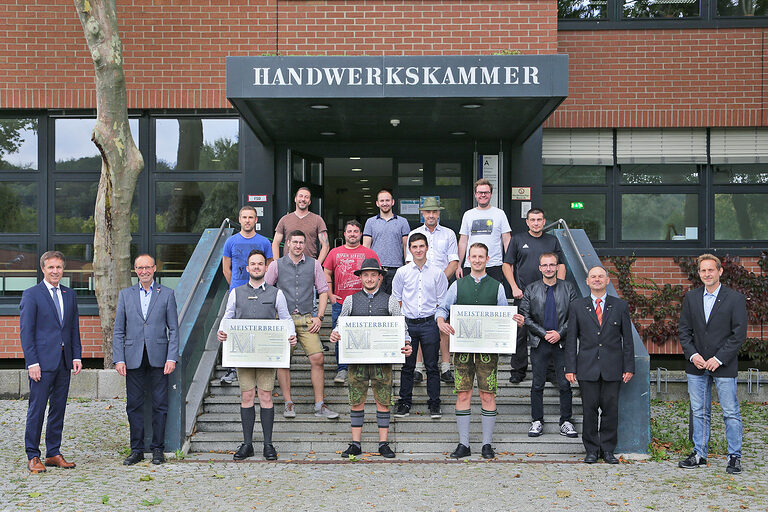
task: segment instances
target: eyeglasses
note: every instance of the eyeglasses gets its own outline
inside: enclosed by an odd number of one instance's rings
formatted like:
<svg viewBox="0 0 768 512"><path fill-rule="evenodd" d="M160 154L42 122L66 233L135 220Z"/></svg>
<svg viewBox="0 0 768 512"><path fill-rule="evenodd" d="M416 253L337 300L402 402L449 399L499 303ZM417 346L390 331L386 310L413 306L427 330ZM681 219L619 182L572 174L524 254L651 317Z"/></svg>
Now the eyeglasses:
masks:
<svg viewBox="0 0 768 512"><path fill-rule="evenodd" d="M150 270L155 267L154 266L154 265L152 266L143 266L135 267L135 270L138 271L143 271Z"/></svg>
<svg viewBox="0 0 768 512"><path fill-rule="evenodd" d="M493 193L490 191L476 191L476 194L479 195L490 195Z"/></svg>

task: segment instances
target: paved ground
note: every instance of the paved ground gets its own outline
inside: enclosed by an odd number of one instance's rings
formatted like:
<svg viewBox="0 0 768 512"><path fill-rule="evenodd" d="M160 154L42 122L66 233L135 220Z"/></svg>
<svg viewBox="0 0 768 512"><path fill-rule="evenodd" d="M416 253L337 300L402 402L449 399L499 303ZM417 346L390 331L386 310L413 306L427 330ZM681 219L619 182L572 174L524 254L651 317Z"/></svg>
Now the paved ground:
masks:
<svg viewBox="0 0 768 512"><path fill-rule="evenodd" d="M127 448L128 431L123 402L118 400L72 401L68 407L62 452L79 466L72 470L49 469L46 474L32 475L27 472L22 440L27 401L0 401L0 511L9 510L184 510L197 511L220 510L416 510L420 511L511 510L768 510L768 486L764 463L768 456L768 430L767 423L747 425L743 474L734 478L724 472L726 459L711 457L709 467L687 472L676 468L677 454L662 462L638 461L611 466L605 464L585 465L575 460L547 461L533 454L502 454L497 462L447 462L443 459L381 463L377 456L362 462L341 462L337 454L282 454L279 463L232 463L228 454L211 454L198 459L172 460L158 468L145 462L127 469L120 464ZM653 417L662 420L662 436L674 431L677 407L655 403ZM203 460L209 457L223 462Z"/></svg>

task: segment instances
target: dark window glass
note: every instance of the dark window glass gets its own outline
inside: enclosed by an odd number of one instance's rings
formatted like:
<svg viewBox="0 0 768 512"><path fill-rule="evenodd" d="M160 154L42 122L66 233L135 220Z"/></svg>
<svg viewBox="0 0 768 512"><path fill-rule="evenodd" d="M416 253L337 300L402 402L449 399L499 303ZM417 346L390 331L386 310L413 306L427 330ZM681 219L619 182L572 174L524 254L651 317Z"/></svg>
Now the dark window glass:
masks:
<svg viewBox="0 0 768 512"><path fill-rule="evenodd" d="M237 170L239 166L238 152L239 140L239 119L210 119L180 118L178 119L156 119L156 165L158 171L168 171L181 170L185 171L206 170Z"/></svg>
<svg viewBox="0 0 768 512"><path fill-rule="evenodd" d="M37 269L39 265L39 255L35 244L0 243L0 296L20 296L24 290L37 284Z"/></svg>
<svg viewBox="0 0 768 512"><path fill-rule="evenodd" d="M54 200L54 211L55 215L54 230L58 233L94 233L94 212L98 186L97 181L77 182L68 182L60 181L55 183Z"/></svg>
<svg viewBox="0 0 768 512"><path fill-rule="evenodd" d="M699 184L699 167L695 164L622 164L620 167L622 184Z"/></svg>
<svg viewBox="0 0 768 512"><path fill-rule="evenodd" d="M423 186L423 164L419 163L399 163L397 171L398 173L398 186Z"/></svg>
<svg viewBox="0 0 768 512"><path fill-rule="evenodd" d="M715 240L768 240L768 194L715 194Z"/></svg>
<svg viewBox="0 0 768 512"><path fill-rule="evenodd" d="M38 171L38 124L37 119L27 118L14 118L12 119L0 119L0 170L27 171Z"/></svg>
<svg viewBox="0 0 768 512"><path fill-rule="evenodd" d="M101 157L98 150L91 139L91 134L96 122L95 118L63 118L55 120L55 165L57 170L80 170L101 171ZM138 145L138 119L129 119L129 125L134 142Z"/></svg>
<svg viewBox="0 0 768 512"><path fill-rule="evenodd" d="M553 221L563 218L571 229L584 229L588 237L594 241L606 240L606 194L562 193L543 193L543 208L546 212L548 221Z"/></svg>
<svg viewBox="0 0 768 512"><path fill-rule="evenodd" d="M54 249L62 252L66 258L66 267L61 281L64 285L74 289L78 295L94 295L93 264L93 243L82 243L80 244L56 244Z"/></svg>
<svg viewBox="0 0 768 512"><path fill-rule="evenodd" d="M238 182L183 182L156 182L155 213L155 232L177 232L200 233L207 228L218 227L224 219L238 209Z"/></svg>
<svg viewBox="0 0 768 512"><path fill-rule="evenodd" d="M768 16L768 1L764 0L717 0L717 15L726 17L741 16Z"/></svg>
<svg viewBox="0 0 768 512"><path fill-rule="evenodd" d="M606 182L606 170L610 169L605 166L575 165L543 165L543 185L604 185Z"/></svg>
<svg viewBox="0 0 768 512"><path fill-rule="evenodd" d="M713 165L713 182L716 184L768 184L768 164L730 164L726 165Z"/></svg>
<svg viewBox="0 0 768 512"><path fill-rule="evenodd" d="M646 240L651 241L674 240L698 240L698 194L622 194L621 198L622 212L622 240Z"/></svg>
<svg viewBox="0 0 768 512"><path fill-rule="evenodd" d="M37 202L38 192L38 182L7 182L0 182L0 233L38 233L38 207Z"/></svg>
<svg viewBox="0 0 768 512"><path fill-rule="evenodd" d="M696 17L700 15L700 0L624 0L623 7L623 18L630 18L639 19L648 18L675 18Z"/></svg>
<svg viewBox="0 0 768 512"><path fill-rule="evenodd" d="M558 19L607 19L607 0L558 0Z"/></svg>
<svg viewBox="0 0 768 512"><path fill-rule="evenodd" d="M156 279L164 285L172 288L176 287L187 264L192 255L197 244L159 244L155 246L156 262L157 268Z"/></svg>
<svg viewBox="0 0 768 512"><path fill-rule="evenodd" d="M439 186L461 186L461 165L458 163L437 163L435 167L436 185Z"/></svg>

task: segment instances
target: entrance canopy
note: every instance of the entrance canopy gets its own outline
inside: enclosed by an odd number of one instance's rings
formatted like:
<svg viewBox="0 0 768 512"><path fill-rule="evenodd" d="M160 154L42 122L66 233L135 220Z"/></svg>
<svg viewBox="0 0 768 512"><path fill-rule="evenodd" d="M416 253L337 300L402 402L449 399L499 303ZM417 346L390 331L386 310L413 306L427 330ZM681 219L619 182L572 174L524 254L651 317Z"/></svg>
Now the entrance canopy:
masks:
<svg viewBox="0 0 768 512"><path fill-rule="evenodd" d="M500 55L492 56L266 57L227 57L227 97L264 144L326 140L340 142L387 140L392 141L439 141L463 136L476 140L510 140L517 144L528 138L567 96L568 88L568 55Z"/></svg>

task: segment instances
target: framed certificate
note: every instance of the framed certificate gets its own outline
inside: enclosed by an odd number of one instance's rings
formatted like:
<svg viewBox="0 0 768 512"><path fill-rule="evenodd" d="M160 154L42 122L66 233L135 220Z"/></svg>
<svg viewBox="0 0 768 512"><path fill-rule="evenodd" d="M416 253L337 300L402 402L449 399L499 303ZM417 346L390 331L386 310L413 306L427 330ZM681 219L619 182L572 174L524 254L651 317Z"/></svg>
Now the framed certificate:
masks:
<svg viewBox="0 0 768 512"><path fill-rule="evenodd" d="M517 324L512 318L517 312L517 306L483 306L453 305L450 309L450 324L456 332L450 338L450 352L514 354L516 350Z"/></svg>
<svg viewBox="0 0 768 512"><path fill-rule="evenodd" d="M293 324L292 320L224 319L218 329L227 332L227 340L223 343L222 352L222 366L227 367L272 368L290 368L290 344L288 340Z"/></svg>
<svg viewBox="0 0 768 512"><path fill-rule="evenodd" d="M405 355L400 351L405 342L405 319L401 316L346 316L338 318L337 329L341 337L339 351L339 362L347 364L405 363Z"/></svg>

